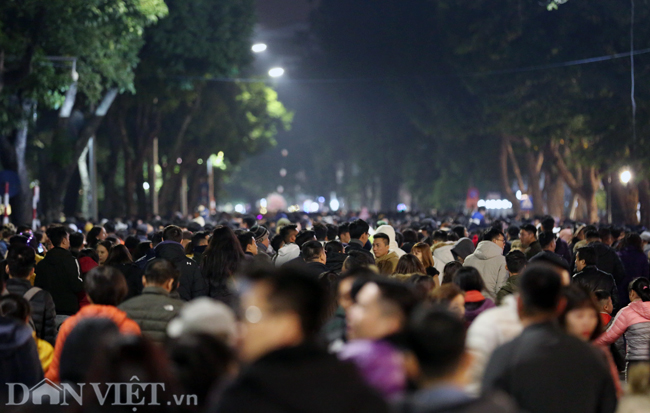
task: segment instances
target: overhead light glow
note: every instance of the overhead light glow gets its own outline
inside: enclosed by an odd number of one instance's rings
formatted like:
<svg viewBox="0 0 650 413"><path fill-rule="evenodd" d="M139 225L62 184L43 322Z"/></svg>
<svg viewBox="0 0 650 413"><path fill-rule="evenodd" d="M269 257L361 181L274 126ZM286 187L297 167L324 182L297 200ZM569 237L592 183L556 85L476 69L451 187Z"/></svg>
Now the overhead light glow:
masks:
<svg viewBox="0 0 650 413"><path fill-rule="evenodd" d="M398 212L405 212L407 210L407 206L403 203L399 203L401 204L398 204L397 209Z"/></svg>
<svg viewBox="0 0 650 413"><path fill-rule="evenodd" d="M267 45L263 43L257 43L252 46L252 51L255 53L259 53L263 52L267 50Z"/></svg>
<svg viewBox="0 0 650 413"><path fill-rule="evenodd" d="M241 204L237 204L236 206L235 204L235 211L242 214L246 212L246 210L245 206Z"/></svg>
<svg viewBox="0 0 650 413"><path fill-rule="evenodd" d="M631 180L632 179L632 175L630 171L629 170L625 170L621 172L620 177L620 181L624 184L628 184Z"/></svg>
<svg viewBox="0 0 650 413"><path fill-rule="evenodd" d="M284 75L285 71L284 69L279 67L275 67L275 68L270 69L268 73L270 77L277 78L278 78Z"/></svg>
<svg viewBox="0 0 650 413"><path fill-rule="evenodd" d="M143 189L148 190L150 189L150 186L148 182L144 182L143 185Z"/></svg>
<svg viewBox="0 0 650 413"><path fill-rule="evenodd" d="M336 199L332 199L329 204L331 210L335 212L339 210L340 205L339 201Z"/></svg>

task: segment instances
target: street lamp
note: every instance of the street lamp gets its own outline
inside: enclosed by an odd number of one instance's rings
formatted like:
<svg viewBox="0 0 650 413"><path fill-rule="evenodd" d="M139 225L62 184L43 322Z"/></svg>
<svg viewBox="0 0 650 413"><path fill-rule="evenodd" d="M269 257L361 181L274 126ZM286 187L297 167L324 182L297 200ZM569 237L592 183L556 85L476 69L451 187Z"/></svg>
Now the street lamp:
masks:
<svg viewBox="0 0 650 413"><path fill-rule="evenodd" d="M283 68L279 67L275 67L275 68L270 69L268 73L270 77L274 78L278 78L284 75L285 71Z"/></svg>
<svg viewBox="0 0 650 413"><path fill-rule="evenodd" d="M252 46L252 51L255 53L261 53L267 50L267 45L263 43L257 43Z"/></svg>
<svg viewBox="0 0 650 413"><path fill-rule="evenodd" d="M631 181L632 177L632 174L628 169L624 170L620 173L620 181L624 184L626 185L627 184Z"/></svg>

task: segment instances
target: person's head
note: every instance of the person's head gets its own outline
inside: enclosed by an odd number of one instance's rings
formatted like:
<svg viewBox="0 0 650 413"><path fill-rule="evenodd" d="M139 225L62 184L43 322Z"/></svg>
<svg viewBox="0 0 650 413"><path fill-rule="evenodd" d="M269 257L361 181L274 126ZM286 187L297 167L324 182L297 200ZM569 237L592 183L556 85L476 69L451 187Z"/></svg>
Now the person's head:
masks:
<svg viewBox="0 0 650 413"><path fill-rule="evenodd" d="M444 266L443 273L443 278L441 284L452 283L455 276L460 268L464 267L460 262L456 261L451 261Z"/></svg>
<svg viewBox="0 0 650 413"><path fill-rule="evenodd" d="M405 229L402 233L404 239L404 243L407 243L414 244L418 242L418 235L416 231L412 229Z"/></svg>
<svg viewBox="0 0 650 413"><path fill-rule="evenodd" d="M428 244L421 242L415 244L412 248L411 253L416 256L425 268L433 267L434 265L433 259L432 255L431 250Z"/></svg>
<svg viewBox="0 0 650 413"><path fill-rule="evenodd" d="M541 229L544 232L553 232L553 230L555 226L555 219L550 216L546 216L540 221Z"/></svg>
<svg viewBox="0 0 650 413"><path fill-rule="evenodd" d="M96 245L95 250L97 253L100 265L104 265L109 257L110 252L112 248L112 243L111 245L110 241L102 240L104 241L99 241Z"/></svg>
<svg viewBox="0 0 650 413"><path fill-rule="evenodd" d="M358 292L355 297L355 302L347 313L348 329L348 335L350 339L366 339L375 340L385 338L402 331L411 312L417 301L416 297L412 289L406 284L383 279L376 279L366 283Z"/></svg>
<svg viewBox="0 0 650 413"><path fill-rule="evenodd" d="M507 230L508 240L510 241L519 239L520 229L519 227L515 225L510 225Z"/></svg>
<svg viewBox="0 0 650 413"><path fill-rule="evenodd" d="M325 250L327 254L334 253L338 253L340 254L344 252L344 249L342 243L338 241L330 241L325 244Z"/></svg>
<svg viewBox="0 0 650 413"><path fill-rule="evenodd" d="M307 230L300 232L296 237L295 242L297 246L301 248L304 244L310 241L315 241L316 239L314 231L308 230Z"/></svg>
<svg viewBox="0 0 650 413"><path fill-rule="evenodd" d="M521 241L523 246L526 247L531 246L529 245L533 243L537 240L536 233L537 235L537 230L534 225L530 224L525 224L520 229L519 238Z"/></svg>
<svg viewBox="0 0 650 413"><path fill-rule="evenodd" d="M244 253L248 253L253 255L257 255L258 251L257 245L255 241L254 235L248 231L242 230L237 236L240 245Z"/></svg>
<svg viewBox="0 0 650 413"><path fill-rule="evenodd" d="M338 235L339 239L342 243L347 244L349 243L351 238L350 235L350 224L346 222L345 223L341 223L338 227Z"/></svg>
<svg viewBox="0 0 650 413"><path fill-rule="evenodd" d="M449 384L461 387L465 384L466 372L471 363L471 357L466 354L465 347L466 330L463 321L454 314L448 311L440 309L422 307L415 312L409 323L409 347L416 358L419 372L418 381L425 386L435 384Z"/></svg>
<svg viewBox="0 0 650 413"><path fill-rule="evenodd" d="M49 227L46 231L46 234L53 246L65 249L70 249L69 234L64 226L59 225Z"/></svg>
<svg viewBox="0 0 650 413"><path fill-rule="evenodd" d="M481 291L485 290L485 285L481 276L479 272L476 268L469 266L464 266L457 271L455 277L454 275L453 283L458 286L461 290L466 292L471 291Z"/></svg>
<svg viewBox="0 0 650 413"><path fill-rule="evenodd" d="M326 240L331 242L336 240L338 235L338 227L335 225L331 224L327 224L326 226L327 230Z"/></svg>
<svg viewBox="0 0 650 413"><path fill-rule="evenodd" d="M113 246L110 251L108 257L104 263L104 265L116 265L129 263L133 262L132 257L126 246L120 244L116 244L118 245Z"/></svg>
<svg viewBox="0 0 650 413"><path fill-rule="evenodd" d="M303 274L289 270L280 270L276 273L269 274L254 282L249 290L242 295L242 313L245 327L241 343L240 354L243 360L251 362L256 360L272 351L287 347L291 347L314 340L321 326L326 305L326 295L317 281Z"/></svg>
<svg viewBox="0 0 650 413"><path fill-rule="evenodd" d="M505 236L501 230L497 228L490 228L484 233L483 240L485 241L489 241L494 243L502 249L504 249L506 244Z"/></svg>
<svg viewBox="0 0 650 413"><path fill-rule="evenodd" d="M36 264L35 257L35 253L33 249L27 246L18 244L16 245L12 245L8 250L6 261L7 270L10 278L16 278L25 279L29 278L33 275ZM3 272L6 268L2 268Z"/></svg>
<svg viewBox="0 0 650 413"><path fill-rule="evenodd" d="M605 290L598 290L594 292L594 293L598 306L600 312L610 314L612 314L613 310L613 305L612 296L610 292Z"/></svg>
<svg viewBox="0 0 650 413"><path fill-rule="evenodd" d="M541 232L538 236L538 240L542 249L548 251L554 252L556 247L556 235L552 232L547 231Z"/></svg>
<svg viewBox="0 0 650 413"><path fill-rule="evenodd" d="M232 229L227 226L222 226L215 229L207 247L202 257L202 263L201 270L204 277L214 283L221 284L225 283L237 270L245 255L239 242Z"/></svg>
<svg viewBox="0 0 650 413"><path fill-rule="evenodd" d="M396 267L395 274L426 274L426 270L422 263L415 255L411 254L405 254L400 258Z"/></svg>
<svg viewBox="0 0 650 413"><path fill-rule="evenodd" d="M307 262L319 262L325 264L327 260L325 250L320 241L309 241L302 245L301 252L302 258Z"/></svg>
<svg viewBox="0 0 650 413"><path fill-rule="evenodd" d="M91 303L98 305L116 306L120 304L126 296L128 290L125 278L119 270L109 266L101 266L95 268L87 273L84 283L84 288Z"/></svg>
<svg viewBox="0 0 650 413"><path fill-rule="evenodd" d="M271 239L270 244L272 249L277 252L278 251L284 246L284 241L282 236L283 235L277 234Z"/></svg>
<svg viewBox="0 0 650 413"><path fill-rule="evenodd" d="M103 226L107 234L115 234L116 230L116 226L114 222L110 221L107 221Z"/></svg>
<svg viewBox="0 0 650 413"><path fill-rule="evenodd" d="M460 225L459 225L452 227L452 232L454 232L458 237L458 239L465 238L469 236L469 234L467 230L464 226Z"/></svg>
<svg viewBox="0 0 650 413"><path fill-rule="evenodd" d="M352 222L351 222L349 226L349 230L350 238L358 240L365 244L369 237L369 226L364 220L358 219Z"/></svg>
<svg viewBox="0 0 650 413"><path fill-rule="evenodd" d="M438 230L433 233L431 239L432 237L433 244L435 245L442 242L446 242L448 239L448 233L444 231L440 230Z"/></svg>
<svg viewBox="0 0 650 413"><path fill-rule="evenodd" d="M585 267L592 266L597 266L598 262L598 256L596 251L594 247L588 246L586 247L578 248L576 255L575 262L577 272L583 271Z"/></svg>
<svg viewBox="0 0 650 413"><path fill-rule="evenodd" d="M91 228L87 235L87 243L89 247L94 248L98 242L105 240L107 236L107 232L103 227L99 226L94 226L96 227Z"/></svg>
<svg viewBox="0 0 650 413"><path fill-rule="evenodd" d="M14 294L0 295L0 315L13 319L23 324L27 324L31 315L31 308L28 301L20 295Z"/></svg>
<svg viewBox="0 0 650 413"><path fill-rule="evenodd" d="M255 226L257 222L256 218L253 216L247 215L242 218L242 228L249 229L249 230Z"/></svg>
<svg viewBox="0 0 650 413"><path fill-rule="evenodd" d="M173 290L177 279L179 278L179 273L175 266L170 262L164 259L155 259L147 264L143 278L143 285L148 287L150 286L163 288L169 292Z"/></svg>
<svg viewBox="0 0 650 413"><path fill-rule="evenodd" d="M612 234L611 229L607 227L600 227L598 231L599 236L603 244L610 246L613 244L614 240Z"/></svg>
<svg viewBox="0 0 650 413"><path fill-rule="evenodd" d="M367 269L371 266L375 264L373 259L370 255L360 251L351 250L348 254L348 256L345 260L342 267L343 272L355 271L361 269Z"/></svg>
<svg viewBox="0 0 650 413"><path fill-rule="evenodd" d="M318 241L325 241L327 237L327 228L325 224L321 223L315 223L313 226L313 230L315 234L317 242Z"/></svg>
<svg viewBox="0 0 650 413"><path fill-rule="evenodd" d="M279 234L280 235L282 239L284 244L291 244L296 242L296 238L298 234L297 226L292 224L290 224L282 227Z"/></svg>
<svg viewBox="0 0 650 413"><path fill-rule="evenodd" d="M602 332L602 322L599 313L599 309L594 298L588 290L579 285L573 284L564 288L562 295L566 302L565 307L559 318L560 323L567 333L584 341L594 341Z"/></svg>
<svg viewBox="0 0 650 413"><path fill-rule="evenodd" d="M78 256L78 260L80 260L85 257L92 259L95 263L99 264L99 257L96 250L89 248L85 248L80 251Z"/></svg>
<svg viewBox="0 0 650 413"><path fill-rule="evenodd" d="M182 232L182 239L180 243L185 249L189 243L190 245L193 235L193 234L191 231L185 230L183 231Z"/></svg>
<svg viewBox="0 0 650 413"><path fill-rule="evenodd" d="M625 238L624 243L626 247L631 248L641 253L643 253L643 241L640 235L636 233L630 233L625 236Z"/></svg>
<svg viewBox="0 0 650 413"><path fill-rule="evenodd" d="M447 283L433 290L429 297L433 303L442 305L455 314L461 319L463 319L465 315L465 304L464 293L455 283Z"/></svg>
<svg viewBox="0 0 650 413"><path fill-rule="evenodd" d="M599 232L595 229L591 229L585 230L585 239L589 245L590 244L595 242L599 242L603 241L601 240Z"/></svg>
<svg viewBox="0 0 650 413"><path fill-rule="evenodd" d="M262 244L264 247L268 248L269 244L270 244L269 233L268 229L266 227L259 225L258 225L251 228L251 232L254 234L256 243Z"/></svg>
<svg viewBox="0 0 650 413"><path fill-rule="evenodd" d="M560 303L562 287L562 278L558 271L552 266L543 264L531 264L523 272L520 279L520 294L518 300L518 312L522 321L528 324L541 321L547 321L556 318L558 307Z"/></svg>
<svg viewBox="0 0 650 413"><path fill-rule="evenodd" d="M645 302L650 300L650 281L646 278L640 277L632 281L628 286L628 290L630 301L637 301L639 300Z"/></svg>
<svg viewBox="0 0 650 413"><path fill-rule="evenodd" d="M162 236L163 241L170 241L178 243L181 243L183 239L183 230L179 227L175 225L170 225L165 227L163 231Z"/></svg>
<svg viewBox="0 0 650 413"><path fill-rule="evenodd" d="M83 233L77 232L73 232L73 233L69 235L70 247L71 250L80 251L78 250L82 249L85 241L85 237Z"/></svg>
<svg viewBox="0 0 650 413"><path fill-rule="evenodd" d="M206 231L199 231L195 233L194 233L191 241L193 248L202 247L204 247L208 245L209 233Z"/></svg>
<svg viewBox="0 0 650 413"><path fill-rule="evenodd" d="M527 259L524 253L518 250L510 251L506 256L506 270L509 272L511 276L520 274L523 271L527 264Z"/></svg>
<svg viewBox="0 0 650 413"><path fill-rule="evenodd" d="M390 239L388 235L383 233L377 233L374 237L372 247L376 258L381 258L389 253L390 245Z"/></svg>

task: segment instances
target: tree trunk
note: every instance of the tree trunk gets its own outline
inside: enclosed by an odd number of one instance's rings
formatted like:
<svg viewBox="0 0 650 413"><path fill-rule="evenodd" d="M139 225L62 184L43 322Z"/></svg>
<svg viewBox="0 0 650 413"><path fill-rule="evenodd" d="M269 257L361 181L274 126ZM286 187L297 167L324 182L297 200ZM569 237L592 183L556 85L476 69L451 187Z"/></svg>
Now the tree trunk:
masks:
<svg viewBox="0 0 650 413"><path fill-rule="evenodd" d="M639 201L640 205L641 219L640 224L646 227L650 227L650 182L648 179L644 179L639 182Z"/></svg>
<svg viewBox="0 0 650 413"><path fill-rule="evenodd" d="M556 218L561 218L565 217L564 198L565 191L564 186L564 182L558 174L551 171L547 170L545 174L546 175L545 184L547 207L548 214Z"/></svg>
<svg viewBox="0 0 650 413"><path fill-rule="evenodd" d="M517 216L520 212L520 203L515 194L512 190L508 174L508 158L509 150L508 152L509 139L506 135L502 135L500 155L499 158L500 173L502 190L505 192L507 199L511 202L513 206L513 211Z"/></svg>
<svg viewBox="0 0 650 413"><path fill-rule="evenodd" d="M612 180L612 213L613 223L618 224L623 224L631 226L640 224L637 215L637 208L639 201L639 188L634 182L630 182L626 185L623 185L615 176Z"/></svg>

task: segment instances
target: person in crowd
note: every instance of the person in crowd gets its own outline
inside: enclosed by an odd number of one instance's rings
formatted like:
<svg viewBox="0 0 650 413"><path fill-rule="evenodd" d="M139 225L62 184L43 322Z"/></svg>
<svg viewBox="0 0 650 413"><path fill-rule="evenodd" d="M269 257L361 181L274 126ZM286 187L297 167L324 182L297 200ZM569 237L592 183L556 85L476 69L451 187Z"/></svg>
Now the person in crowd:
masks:
<svg viewBox="0 0 650 413"><path fill-rule="evenodd" d="M620 310L616 315L605 333L594 342L599 345L608 346L624 335L626 344L626 375L632 365L642 362L648 362L650 358L648 350L650 343L650 281L645 278L637 278L630 283L628 290L630 304Z"/></svg>
<svg viewBox="0 0 650 413"><path fill-rule="evenodd" d="M492 227L483 234L483 241L480 241L475 251L465 259L463 265L475 268L481 276L485 285L485 293L494 301L498 292L505 284L508 278L508 274L506 268L506 260L503 254L505 243L505 237L501 230Z"/></svg>
<svg viewBox="0 0 650 413"><path fill-rule="evenodd" d="M553 252L559 255L568 263L572 262L573 256L570 248L567 242L560 238L556 238L555 242L555 246ZM555 223L555 219L550 216L545 216L540 223L542 232L554 233Z"/></svg>
<svg viewBox="0 0 650 413"><path fill-rule="evenodd" d="M503 413L519 411L513 400L503 393L491 394L477 399L466 393L465 388L467 371L471 363L471 356L465 351L465 338L466 334L463 322L450 312L437 309L422 308L413 315L409 325L409 349L417 361L417 373L414 378L419 389L412 395L398 402L395 407L395 412L425 413L430 412L468 412Z"/></svg>
<svg viewBox="0 0 650 413"><path fill-rule="evenodd" d="M354 366L341 363L314 344L321 325L326 304L325 294L317 281L288 269L282 269L277 273L266 274L255 280L249 290L244 293L242 300L242 312L245 327L239 354L242 360L250 364L233 383L224 390L211 411L224 412L334 411L344 413L351 412L386 412L387 408L382 400L362 383Z"/></svg>
<svg viewBox="0 0 650 413"><path fill-rule="evenodd" d="M620 297L617 285L612 275L600 270L597 266L598 259L595 247L590 246L577 249L575 264L577 272L572 278L572 282L580 285L592 292L601 290L610 292L613 302L615 308L619 308Z"/></svg>
<svg viewBox="0 0 650 413"><path fill-rule="evenodd" d="M443 306L453 313L457 315L460 319L464 321L465 313L465 293L455 284L449 283L441 286L433 290L429 296L432 302Z"/></svg>
<svg viewBox="0 0 650 413"><path fill-rule="evenodd" d="M348 255L352 251L360 251L372 257L374 263L374 257L366 247L369 237L369 226L364 220L358 219L350 223L349 228L350 241L349 241L345 251Z"/></svg>
<svg viewBox="0 0 650 413"><path fill-rule="evenodd" d="M140 258L136 261L136 265L144 271L148 262L155 257L156 252L155 248L163 241L162 237L163 231L156 231L151 238L151 248L147 249L146 253Z"/></svg>
<svg viewBox="0 0 650 413"><path fill-rule="evenodd" d="M494 301L486 297L481 293L485 290L485 285L480 273L473 267L464 266L463 268L459 269L454 278L453 283L459 287L465 294L465 317L466 325L469 326L479 314L488 309L495 307Z"/></svg>
<svg viewBox="0 0 650 413"><path fill-rule="evenodd" d="M47 229L47 236L54 247L47 252L46 256L35 268L36 274L34 286L42 289L50 293L54 302L56 314L55 321L57 327L68 317L76 313L79 309L79 296L84 292L83 283L81 277L79 263L69 251L69 235L63 226L54 226Z"/></svg>
<svg viewBox="0 0 650 413"><path fill-rule="evenodd" d="M462 225L457 225L453 227L452 227L451 231L457 235L458 239L458 240L469 237L469 233L467 229Z"/></svg>
<svg viewBox="0 0 650 413"><path fill-rule="evenodd" d="M448 233L441 230L436 230L431 236L432 243L431 250L435 268L442 274L447 263L455 261L454 256L451 251L455 245L454 241L448 239Z"/></svg>
<svg viewBox="0 0 650 413"><path fill-rule="evenodd" d="M106 231L103 227L99 226L95 226L89 231L86 238L88 247L91 248L96 248L96 246L100 241L104 241L108 235Z"/></svg>
<svg viewBox="0 0 650 413"><path fill-rule="evenodd" d="M86 248L79 252L78 261L79 263L82 280L84 280L87 273L91 270L99 265L99 258L97 253L94 249Z"/></svg>
<svg viewBox="0 0 650 413"><path fill-rule="evenodd" d="M257 219L253 216L249 215L245 215L247 216L242 217L242 221L241 228L244 229L249 230L254 227L257 223Z"/></svg>
<svg viewBox="0 0 650 413"><path fill-rule="evenodd" d="M643 252L643 249L641 237L635 233L631 233L625 236L621 249L617 253L623 265L625 277L619 284L624 285L628 285L633 280L641 277L646 278L650 278L650 267L647 254ZM628 303L627 297L622 297L619 293L620 303L622 307Z"/></svg>
<svg viewBox="0 0 650 413"><path fill-rule="evenodd" d="M347 257L343 264L342 271L343 274L350 271L354 271L360 269L370 269L375 272L378 272L373 256L360 251L353 251L355 250L349 252Z"/></svg>
<svg viewBox="0 0 650 413"><path fill-rule="evenodd" d="M424 266L420 260L416 256L412 254L407 254L402 256L399 260L395 270L393 274L404 275L414 275L412 274L426 275L426 270Z"/></svg>
<svg viewBox="0 0 650 413"><path fill-rule="evenodd" d="M197 231L193 236L191 241L192 249L192 258L195 262L200 264L202 260L202 256L207 248L209 241L209 232L205 231Z"/></svg>
<svg viewBox="0 0 650 413"><path fill-rule="evenodd" d="M42 380L44 375L37 348L37 344L33 337L33 330L23 322L18 321L10 317L3 316L0 310L0 352L0 403L7 402L7 393L9 389L6 383L20 383L30 388L36 385ZM18 401L23 395L20 386L14 395Z"/></svg>
<svg viewBox="0 0 650 413"><path fill-rule="evenodd" d="M606 327L608 326L612 318L612 314L614 310L611 292L602 290L598 290L594 292L599 311L599 316L601 319L602 325Z"/></svg>
<svg viewBox="0 0 650 413"><path fill-rule="evenodd" d="M566 262L567 267L570 261L565 261L563 257L555 252L557 239L556 235L552 232L540 232L538 235L538 241L543 251L536 255L549 255L553 257L557 257Z"/></svg>
<svg viewBox="0 0 650 413"><path fill-rule="evenodd" d="M56 313L55 304L51 295L49 292L38 287L33 287L29 281L33 275L36 264L34 250L29 247L21 245L15 245L10 247L7 255L6 264L9 278L6 282L6 288L8 292L22 297L30 304L30 312L35 332L37 337L53 345L55 341L56 329Z"/></svg>
<svg viewBox="0 0 650 413"><path fill-rule="evenodd" d="M16 228L10 223L2 225L0 228L0 260L6 256L10 242L10 238L16 234Z"/></svg>
<svg viewBox="0 0 650 413"><path fill-rule="evenodd" d="M258 255L258 251L254 236L251 232L243 230L238 230L237 238L244 253L247 259L252 259Z"/></svg>
<svg viewBox="0 0 650 413"><path fill-rule="evenodd" d="M467 238L462 238L455 242L454 247L450 250L455 260L463 264L466 258L470 255L474 253L475 249L474 244L471 239Z"/></svg>
<svg viewBox="0 0 650 413"><path fill-rule="evenodd" d="M403 250L407 253L411 253L412 251L413 246L418 243L419 239L418 240L418 235L416 231L412 229L408 228L409 229L405 229L402 233L404 238L404 243L402 247L402 251Z"/></svg>
<svg viewBox="0 0 650 413"><path fill-rule="evenodd" d="M135 261L140 257L135 257L137 247L140 243L140 241L137 237L133 235L128 235L124 241L124 246L127 248L133 259L133 261Z"/></svg>
<svg viewBox="0 0 650 413"><path fill-rule="evenodd" d="M343 265L348 256L344 252L344 247L342 243L338 241L330 241L325 244L326 260L326 266L329 271L334 272L340 274L342 271Z"/></svg>
<svg viewBox="0 0 650 413"><path fill-rule="evenodd" d="M529 260L536 255L543 251L537 239L537 229L534 225L530 224L525 225L521 226L520 231L519 238L521 242L522 246L525 250L526 257Z"/></svg>
<svg viewBox="0 0 650 413"><path fill-rule="evenodd" d="M556 321L558 311L561 304L562 278L554 268L547 265L531 265L522 273L518 303L519 317L524 328L522 334L495 350L486 368L482 386L483 395L495 390L501 390L513 397L521 409L532 413L543 412L571 413L590 412L615 412L617 402L616 391L609 369L592 346L566 334L558 328Z"/></svg>
<svg viewBox="0 0 650 413"><path fill-rule="evenodd" d="M119 244L111 248L109 255L104 264L104 265L113 267L119 270L124 276L127 283L128 291L125 301L126 300L141 294L143 289L142 277L143 273L138 266L134 264L131 256L126 246Z"/></svg>
<svg viewBox="0 0 650 413"><path fill-rule="evenodd" d="M298 235L297 225L290 224L283 226L279 233L283 243L282 247L276 250L278 252L274 258L275 266L281 266L290 261L296 258L300 255L300 248L296 243L296 239Z"/></svg>
<svg viewBox="0 0 650 413"><path fill-rule="evenodd" d="M323 223L319 222L315 222L312 228L313 232L314 231L316 238L316 240L323 244L327 241L327 226Z"/></svg>
<svg viewBox="0 0 650 413"><path fill-rule="evenodd" d="M621 260L614 249L601 242L599 232L593 229L589 229L585 234L587 245L593 247L596 251L598 269L612 275L616 283L619 294L619 301L618 305L622 307L627 305L629 301L626 291L629 284L625 269Z"/></svg>
<svg viewBox="0 0 650 413"><path fill-rule="evenodd" d="M444 266L443 273L443 278L441 284L452 283L455 276L459 269L463 267L463 264L457 261L451 261Z"/></svg>
<svg viewBox="0 0 650 413"><path fill-rule="evenodd" d="M170 293L174 288L179 276L179 272L172 263L163 259L155 259L149 263L141 280L144 285L141 295L136 296L121 303L118 308L126 313L131 320L137 322L143 334L156 342L161 343L165 340L167 326L172 319L177 316L184 302L170 297Z"/></svg>
<svg viewBox="0 0 650 413"><path fill-rule="evenodd" d="M380 272L380 273L389 275L394 273L400 258L395 251L390 251L390 237L386 234L382 233L380 234L375 234L373 241L373 251L375 258L376 264Z"/></svg>
<svg viewBox="0 0 650 413"><path fill-rule="evenodd" d="M180 242L184 249L188 246L187 245L191 243L192 238L193 234L191 231L185 230L183 231L182 232L182 238L181 242Z"/></svg>
<svg viewBox="0 0 650 413"><path fill-rule="evenodd" d="M234 309L236 305L234 292L235 282L234 275L246 257L233 231L227 225L214 230L210 243L204 254L202 259L201 272L208 286L208 297L222 301Z"/></svg>
<svg viewBox="0 0 650 413"><path fill-rule="evenodd" d="M338 226L338 239L346 248L349 243L351 239L350 234L350 223L346 222L342 223Z"/></svg>
<svg viewBox="0 0 650 413"><path fill-rule="evenodd" d="M517 293L519 288L519 282L521 271L522 273L527 264L527 260L525 254L518 250L513 250L506 255L506 268L509 274L508 279L504 285L498 292L496 297L497 301L497 305L500 305L504 298L509 295Z"/></svg>
<svg viewBox="0 0 650 413"><path fill-rule="evenodd" d="M80 321L89 318L108 318L116 324L122 334L134 334L139 335L141 331L137 323L127 317L126 313L117 308L128 292L126 282L123 275L115 268L108 266L102 266L89 271L83 285L91 304L81 309L78 313L64 321L58 333L52 362L47 372L46 377L54 382L59 382L59 368L61 353L69 334Z"/></svg>
<svg viewBox="0 0 650 413"><path fill-rule="evenodd" d="M96 243L94 248L97 254L99 261L98 260L99 265L104 265L110 254L110 252L113 246L111 242L107 240L103 240Z"/></svg>
<svg viewBox="0 0 650 413"><path fill-rule="evenodd" d="M312 240L303 244L301 248L301 255L304 261L304 271L315 279L319 279L321 275L329 272L327 265L326 267L327 259L325 249L320 241Z"/></svg>
<svg viewBox="0 0 650 413"><path fill-rule="evenodd" d="M411 249L412 254L418 258L425 268L426 274L432 277L436 280L436 285L440 285L439 278L440 272L436 269L432 254L431 249L428 244L423 242L415 243Z"/></svg>
<svg viewBox="0 0 650 413"><path fill-rule="evenodd" d="M224 343L233 348L237 344L239 337L236 316L233 310L221 301L218 301L208 297L200 297L183 305L177 317L172 319L167 326L167 336L174 339L193 334L208 335Z"/></svg>
<svg viewBox="0 0 650 413"><path fill-rule="evenodd" d="M380 225L375 232L375 238L379 234L384 234L388 236L389 240L389 247L390 251L394 253L400 258L407 253L401 249L397 241L397 235L395 230L392 226L388 225Z"/></svg>
<svg viewBox="0 0 650 413"><path fill-rule="evenodd" d="M69 235L70 245L70 251L76 259L79 253L84 247L85 241L85 237L83 233L78 232L74 232Z"/></svg>
<svg viewBox="0 0 650 413"><path fill-rule="evenodd" d="M181 244L182 236L182 230L177 226L171 225L164 228L162 235L162 241L155 248L155 258L164 259L171 262L180 272L179 285L177 290L178 294L182 300L188 301L197 297L208 295L208 288L197 263L193 260L186 257L184 250ZM237 242L236 239L233 234L234 241ZM209 252L207 248L206 254ZM205 263L205 256L203 258Z"/></svg>
<svg viewBox="0 0 650 413"><path fill-rule="evenodd" d="M269 249L270 243L269 232L266 226L258 225L251 228L251 232L254 235L256 244L257 244L258 254L263 254L262 256L270 259Z"/></svg>

